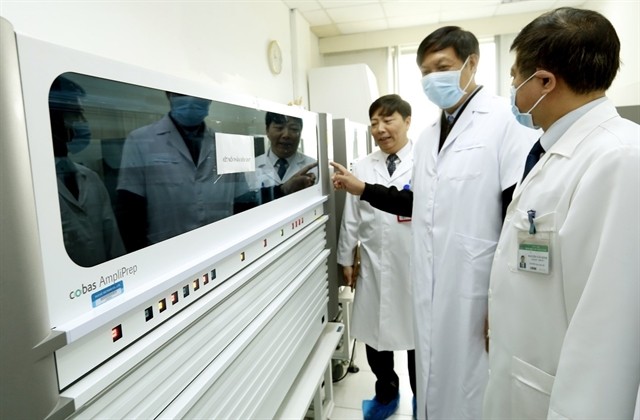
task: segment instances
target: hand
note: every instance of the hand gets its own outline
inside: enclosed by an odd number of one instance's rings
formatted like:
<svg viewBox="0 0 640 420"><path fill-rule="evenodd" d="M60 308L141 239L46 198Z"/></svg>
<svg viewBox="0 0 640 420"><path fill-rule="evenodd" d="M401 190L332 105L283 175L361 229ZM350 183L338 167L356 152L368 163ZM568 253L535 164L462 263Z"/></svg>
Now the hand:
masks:
<svg viewBox="0 0 640 420"><path fill-rule="evenodd" d="M330 164L336 171L332 177L334 188L338 190L343 189L350 193L354 195L361 195L364 191L365 183L358 179L343 166L335 162L330 162Z"/></svg>
<svg viewBox="0 0 640 420"><path fill-rule="evenodd" d="M343 275L344 281L346 285L351 287L351 288L352 293L355 288L357 280L357 276L354 276L354 271L352 266L344 266L343 269Z"/></svg>
<svg viewBox="0 0 640 420"><path fill-rule="evenodd" d="M304 167L299 171L292 176L291 178L281 185L282 193L286 195L293 193L308 187L314 185L316 180L316 175L313 173L306 173L318 165L317 161Z"/></svg>

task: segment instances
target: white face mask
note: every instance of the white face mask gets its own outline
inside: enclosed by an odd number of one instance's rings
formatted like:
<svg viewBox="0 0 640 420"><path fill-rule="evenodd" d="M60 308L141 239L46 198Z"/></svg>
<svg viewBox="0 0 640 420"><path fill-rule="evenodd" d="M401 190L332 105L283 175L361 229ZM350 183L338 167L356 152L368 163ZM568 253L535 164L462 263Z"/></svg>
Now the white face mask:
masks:
<svg viewBox="0 0 640 420"><path fill-rule="evenodd" d="M533 78L537 73L536 71L528 78L517 87L511 86L511 91L510 95L512 112L516 118L517 121L524 126L529 128L538 129L539 127L534 124L532 117L531 112L540 102L546 95L546 93L530 108L528 112L524 113L520 112L516 104L516 95L517 91L525 84Z"/></svg>
<svg viewBox="0 0 640 420"><path fill-rule="evenodd" d="M465 91L472 79L471 77L463 89L460 88L460 80L462 71L469 60L470 55L465 61L462 67L458 70L433 72L423 77L421 81L424 91L429 100L435 104L441 109L449 109L459 102L466 92Z"/></svg>

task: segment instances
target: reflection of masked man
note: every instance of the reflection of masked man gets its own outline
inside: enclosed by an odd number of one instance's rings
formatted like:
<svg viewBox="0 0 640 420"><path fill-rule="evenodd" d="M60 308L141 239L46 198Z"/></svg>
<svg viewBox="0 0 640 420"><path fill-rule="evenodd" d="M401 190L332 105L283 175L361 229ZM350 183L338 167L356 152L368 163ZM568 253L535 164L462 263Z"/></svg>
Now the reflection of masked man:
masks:
<svg viewBox="0 0 640 420"><path fill-rule="evenodd" d="M265 120L267 136L270 144L269 150L256 158L256 188L262 187L264 197L265 188L273 192L273 198L288 194L313 185L317 177L316 161L298 151L302 129L302 119L274 113L267 112Z"/></svg>
<svg viewBox="0 0 640 420"><path fill-rule="evenodd" d="M197 164L200 151L204 135L204 131L205 127L204 120L208 114L211 101L195 97L168 93L167 96L169 98L171 109L169 116L180 133L192 157L193 161Z"/></svg>
<svg viewBox="0 0 640 420"><path fill-rule="evenodd" d="M68 153L75 154L88 147L91 137L89 125L83 114L78 98L85 95L85 91L78 85L65 77L59 77L53 82L49 96L49 108L52 131L63 235L66 250L72 260L77 264L85 267L92 266L124 254L124 247L117 226L107 190L97 174L84 166L74 162L68 157Z"/></svg>
<svg viewBox="0 0 640 420"><path fill-rule="evenodd" d="M127 249L132 251L170 238L232 215L236 198L247 192L248 188L243 174L229 174L219 177L216 168L216 164L213 131L207 128L204 121L209 111L211 100L166 92L172 110L159 121L131 132L125 141L118 182L118 216Z"/></svg>

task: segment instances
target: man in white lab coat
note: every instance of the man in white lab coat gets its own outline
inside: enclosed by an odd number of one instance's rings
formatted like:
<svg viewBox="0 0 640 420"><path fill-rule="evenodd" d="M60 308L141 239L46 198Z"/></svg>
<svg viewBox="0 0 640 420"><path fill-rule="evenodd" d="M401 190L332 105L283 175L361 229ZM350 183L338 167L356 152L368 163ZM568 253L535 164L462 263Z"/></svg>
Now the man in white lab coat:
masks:
<svg viewBox="0 0 640 420"><path fill-rule="evenodd" d="M411 387L415 395L415 361L411 288L409 265L411 236L411 218L400 217L375 209L368 203L351 194L346 199L338 243L337 262L342 265L345 283L353 288L357 284L350 327L353 337L365 343L368 363L376 377L375 399L363 401L364 419L385 419L396 411L399 401L399 378L394 369L394 351L408 350L408 368ZM380 148L354 164L353 171L355 175L368 182L401 188L410 188L413 160L412 145L407 136L411 118L411 106L398 95L385 95L373 102L369 109L372 135ZM361 263L359 272L354 279L354 251L359 241L361 248Z"/></svg>
<svg viewBox="0 0 640 420"><path fill-rule="evenodd" d="M267 112L265 118L266 131L269 142L269 147L266 153L256 157L256 168L255 173L247 174L247 180L252 190L261 191L261 202L266 202L300 190L313 185L317 179L317 161L299 151L299 147L303 125L303 119L271 112Z"/></svg>
<svg viewBox="0 0 640 420"><path fill-rule="evenodd" d="M510 48L517 54L512 68L514 113L522 124L541 127L545 132L530 154L522 181L516 188L499 241L491 274L489 305L490 353L490 377L485 397L484 416L493 419L535 418L608 419L632 419L640 378L640 281L639 258L640 246L639 205L640 184L640 126L620 117L611 101L605 95L619 68L620 42L612 24L600 14L587 10L560 8L538 17L521 31ZM518 262L523 255L528 264L520 269Z"/></svg>
<svg viewBox="0 0 640 420"><path fill-rule="evenodd" d="M215 133L205 123L212 100L170 92L166 92L171 108L170 112L158 121L132 131L124 142L117 187L118 214L121 231L128 252L154 244L233 215L233 214L254 204L245 202L244 197L252 197L243 173L218 174L215 156Z"/></svg>
<svg viewBox="0 0 640 420"><path fill-rule="evenodd" d="M520 176L527 151L537 136L537 132L523 127L515 120L506 101L489 93L474 81L479 59L479 46L475 35L456 26L439 28L423 40L417 52L417 63L423 75L423 87L429 99L443 110L441 118L425 129L415 147L412 192L359 182L342 168L334 177L334 184L356 194L378 208L398 214L413 215L413 235L411 264L415 328L418 418L441 419L477 419L481 417L483 396L488 376L488 359L485 347L485 329L489 276L493 255L501 228L503 211Z"/></svg>

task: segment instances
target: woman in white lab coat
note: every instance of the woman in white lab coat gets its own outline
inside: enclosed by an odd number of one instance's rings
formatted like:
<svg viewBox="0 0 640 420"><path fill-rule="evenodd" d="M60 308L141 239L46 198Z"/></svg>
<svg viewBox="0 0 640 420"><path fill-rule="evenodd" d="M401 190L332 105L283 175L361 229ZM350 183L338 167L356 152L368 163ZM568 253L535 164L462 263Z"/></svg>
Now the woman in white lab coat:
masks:
<svg viewBox="0 0 640 420"><path fill-rule="evenodd" d="M393 351L410 350L408 358L410 381L415 388L413 329L409 264L410 254L411 223L409 218L403 218L377 210L354 195L349 195L346 199L339 240L337 262L344 267L346 284L352 284L352 267L354 263L354 249L359 240L361 247L361 267L358 276L350 328L353 336L367 345L368 362L377 378L375 399L363 402L364 417L383 418L387 416L372 413L379 409L390 415L397 408L399 379L393 368ZM380 149L354 164L353 172L360 178L369 182L405 188L410 188L412 168L412 145L407 136L410 120L410 105L397 95L386 95L374 102L370 110L373 135ZM407 117L395 109L400 109Z"/></svg>

